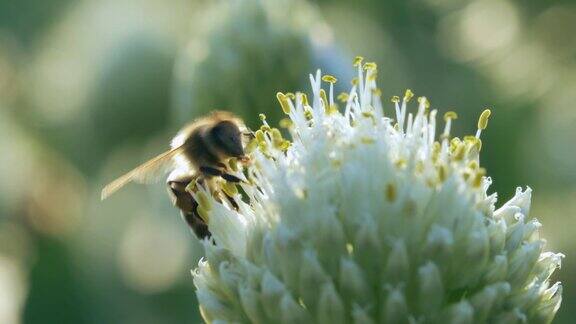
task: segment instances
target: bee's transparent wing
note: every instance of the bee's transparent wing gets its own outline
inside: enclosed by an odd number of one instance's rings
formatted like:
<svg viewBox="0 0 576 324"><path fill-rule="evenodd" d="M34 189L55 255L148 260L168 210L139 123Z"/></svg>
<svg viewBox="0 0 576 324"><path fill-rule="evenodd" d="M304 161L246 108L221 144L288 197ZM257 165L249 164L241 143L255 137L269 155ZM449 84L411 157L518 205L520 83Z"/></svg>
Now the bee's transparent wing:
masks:
<svg viewBox="0 0 576 324"><path fill-rule="evenodd" d="M104 187L101 192L101 199L104 200L129 182L148 183L156 181L165 174L168 168L172 166L174 161L173 158L182 151L182 145L165 152L151 159L113 181Z"/></svg>

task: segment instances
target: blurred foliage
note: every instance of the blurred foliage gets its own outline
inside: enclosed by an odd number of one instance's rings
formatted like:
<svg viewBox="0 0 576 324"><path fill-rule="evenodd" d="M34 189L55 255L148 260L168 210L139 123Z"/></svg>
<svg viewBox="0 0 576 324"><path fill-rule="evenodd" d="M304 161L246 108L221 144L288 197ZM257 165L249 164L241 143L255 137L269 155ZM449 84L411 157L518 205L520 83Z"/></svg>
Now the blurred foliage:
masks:
<svg viewBox="0 0 576 324"><path fill-rule="evenodd" d="M244 1L216 2L193 20L192 37L182 52L176 65L174 98L175 116L178 122L186 121L215 109L232 110L245 119L249 125L254 127L259 123L257 117L259 113L266 112L271 123L277 123L282 115L281 109L276 109L276 99L275 94L279 91L295 91L308 83L307 75L315 68L338 70L337 65L330 68L328 63L314 59L327 51L336 52L330 40L322 43L312 41L309 28L322 25L322 19L316 10L304 1L273 0L269 1L248 0Z"/></svg>
<svg viewBox="0 0 576 324"><path fill-rule="evenodd" d="M50 27L73 1L69 0L53 0L49 1L39 0L24 0L14 1L4 0L0 2L0 30L5 30L18 39L23 46L29 46L33 44L37 37L40 37L45 29Z"/></svg>
<svg viewBox="0 0 576 324"><path fill-rule="evenodd" d="M103 204L98 201L100 185L166 148L170 136L187 121L213 108L234 110L255 126L255 115L265 111L273 122L281 116L275 100L276 92L307 88L307 74L318 67L341 78L349 77L350 58L358 54L377 62L384 97L401 94L406 87L428 97L439 111L457 110L460 117L455 134L474 129L477 116L484 106L492 106L494 115L488 130L483 133L483 161L503 202L519 184L534 188L533 217L540 219L551 249L564 252L568 257L558 276L565 286L564 301L556 322L569 324L576 305L576 241L570 230L574 222L576 190L576 108L576 18L574 1L466 0L255 1L160 0L0 1L0 174L0 323L112 323L166 323L197 322L199 318L189 271L201 255L197 242L171 207L163 186L130 186Z"/></svg>

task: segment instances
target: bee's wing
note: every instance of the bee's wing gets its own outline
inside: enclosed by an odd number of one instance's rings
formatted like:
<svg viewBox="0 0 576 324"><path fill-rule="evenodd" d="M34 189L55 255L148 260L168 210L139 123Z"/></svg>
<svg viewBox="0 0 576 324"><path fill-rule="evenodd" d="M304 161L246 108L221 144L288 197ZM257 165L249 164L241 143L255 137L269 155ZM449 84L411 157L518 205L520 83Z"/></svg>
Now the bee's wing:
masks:
<svg viewBox="0 0 576 324"><path fill-rule="evenodd" d="M179 146L163 153L151 159L113 181L104 187L101 192L101 199L104 200L118 190L131 181L142 183L146 183L157 180L165 170L173 164L173 157L180 153L182 150L182 146Z"/></svg>

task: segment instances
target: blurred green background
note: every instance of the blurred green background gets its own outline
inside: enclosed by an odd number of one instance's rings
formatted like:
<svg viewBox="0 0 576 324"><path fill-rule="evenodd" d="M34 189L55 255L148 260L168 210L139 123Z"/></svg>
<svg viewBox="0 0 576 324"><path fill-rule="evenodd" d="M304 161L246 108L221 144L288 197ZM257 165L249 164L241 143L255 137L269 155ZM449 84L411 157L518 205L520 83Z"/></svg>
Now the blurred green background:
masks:
<svg viewBox="0 0 576 324"><path fill-rule="evenodd" d="M564 300L555 322L571 324L576 304L576 193L576 3L571 0L449 0L269 1L149 0L1 0L0 9L0 323L195 323L200 321L190 271L201 255L199 245L170 203L163 185L131 186L104 202L98 199L102 185L165 148L172 134L193 117L215 108L232 110L247 118L248 125L257 125L257 114L264 111L274 123L280 116L274 93L307 88L307 74L318 67L347 81L351 72L351 58L360 54L379 64L379 82L385 98L401 93L408 87L429 98L437 110L458 110L457 136L474 131L476 118L484 106L493 107L493 118L487 131L483 133L483 162L494 181L500 204L511 197L517 185L528 185L534 189L531 217L539 218L549 249L567 254L563 267L554 277L564 284Z"/></svg>

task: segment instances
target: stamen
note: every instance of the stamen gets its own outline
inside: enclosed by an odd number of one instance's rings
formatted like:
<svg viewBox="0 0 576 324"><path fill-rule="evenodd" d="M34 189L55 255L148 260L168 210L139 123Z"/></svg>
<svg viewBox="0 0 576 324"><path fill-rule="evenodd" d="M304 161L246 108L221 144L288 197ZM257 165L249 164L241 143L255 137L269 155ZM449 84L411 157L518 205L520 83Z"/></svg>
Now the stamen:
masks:
<svg viewBox="0 0 576 324"><path fill-rule="evenodd" d="M479 138L481 134L482 130L486 129L488 124L488 120L491 114L491 110L489 109L485 109L481 114L478 121L478 129L476 135L477 138Z"/></svg>
<svg viewBox="0 0 576 324"><path fill-rule="evenodd" d="M255 137L259 144L260 143L265 143L265 135L263 131L261 130L259 130L255 132Z"/></svg>
<svg viewBox="0 0 576 324"><path fill-rule="evenodd" d="M457 119L458 117L457 113L453 111L449 111L444 114L444 119L447 123L449 121L447 120Z"/></svg>
<svg viewBox="0 0 576 324"><path fill-rule="evenodd" d="M323 81L333 84L337 82L337 78L331 75L324 75L322 78Z"/></svg>
<svg viewBox="0 0 576 324"><path fill-rule="evenodd" d="M238 194L238 190L235 184L231 182L227 182L226 180L221 186L222 189L228 196L233 197Z"/></svg>
<svg viewBox="0 0 576 324"><path fill-rule="evenodd" d="M414 97L414 93L410 90L412 89L407 89L405 92L404 98L402 99L406 102L408 102Z"/></svg>
<svg viewBox="0 0 576 324"><path fill-rule="evenodd" d="M320 96L324 104L324 108L327 113L329 109L329 101L328 101L326 93L324 89L320 89Z"/></svg>
<svg viewBox="0 0 576 324"><path fill-rule="evenodd" d="M373 70L371 71L376 71L377 69L377 64L374 62L368 62L364 64L364 70L368 71Z"/></svg>
<svg viewBox="0 0 576 324"><path fill-rule="evenodd" d="M342 102L347 102L349 98L349 94L345 92L341 92L343 93L340 93L337 97L338 100Z"/></svg>
<svg viewBox="0 0 576 324"><path fill-rule="evenodd" d="M300 93L301 97L302 105L305 106L309 106L308 98L306 93Z"/></svg>
<svg viewBox="0 0 576 324"><path fill-rule="evenodd" d="M284 113L288 115L290 112L290 106L287 99L286 95L281 92L278 92L276 96L279 102Z"/></svg>
<svg viewBox="0 0 576 324"><path fill-rule="evenodd" d="M204 208L206 211L210 211L212 206L211 205L210 201L204 192L200 190L196 194L196 201L198 202L199 206L200 207Z"/></svg>
<svg viewBox="0 0 576 324"><path fill-rule="evenodd" d="M449 111L444 114L445 126L445 128L443 133L443 137L446 139L448 139L450 133L452 120L458 118L458 115L453 111Z"/></svg>
<svg viewBox="0 0 576 324"><path fill-rule="evenodd" d="M291 119L289 118L284 118L279 121L279 126L286 129L292 127L293 123Z"/></svg>
<svg viewBox="0 0 576 324"><path fill-rule="evenodd" d="M486 173L486 171L484 168L480 168L476 171L472 184L472 186L476 188L480 187L482 183L482 180Z"/></svg>
<svg viewBox="0 0 576 324"><path fill-rule="evenodd" d="M418 97L418 101L419 105L423 107L424 109L424 114L427 114L428 110L430 106L430 103L426 97L422 96L423 97Z"/></svg>

